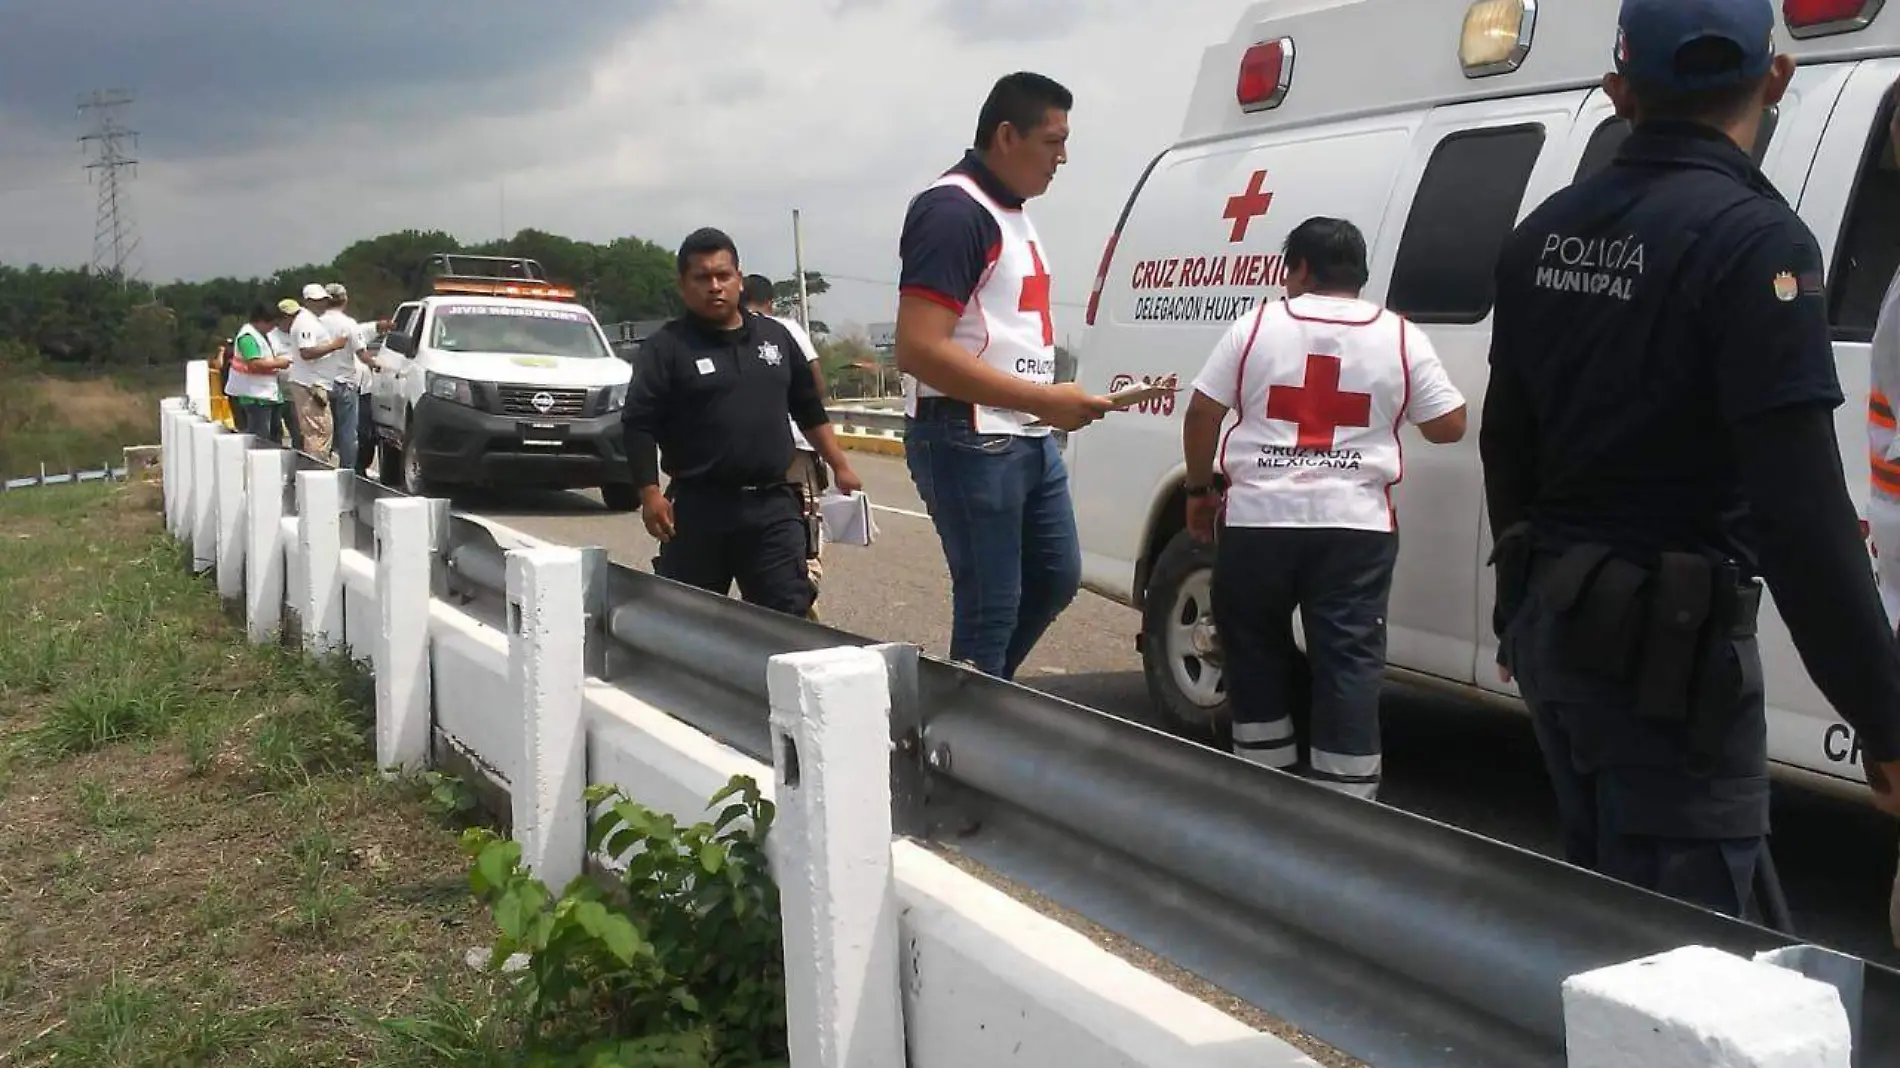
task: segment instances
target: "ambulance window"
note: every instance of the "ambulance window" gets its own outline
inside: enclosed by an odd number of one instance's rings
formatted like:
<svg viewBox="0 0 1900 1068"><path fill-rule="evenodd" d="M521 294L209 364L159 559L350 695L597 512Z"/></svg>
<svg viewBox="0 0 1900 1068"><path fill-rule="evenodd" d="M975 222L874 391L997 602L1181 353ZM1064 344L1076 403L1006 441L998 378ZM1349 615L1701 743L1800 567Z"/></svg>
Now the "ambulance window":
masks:
<svg viewBox="0 0 1900 1068"><path fill-rule="evenodd" d="M1478 323L1489 313L1494 297L1494 267L1499 250L1513 228L1529 178L1546 136L1542 124L1473 130L1448 136L1437 145L1423 174L1400 243L1388 296L1389 307L1422 323Z"/></svg>
<svg viewBox="0 0 1900 1068"><path fill-rule="evenodd" d="M1886 289L1900 263L1900 245L1892 237L1900 228L1900 169L1896 168L1893 141L1887 129L1894 104L1891 92L1877 111L1835 254L1828 296L1833 338L1838 341L1870 342Z"/></svg>
<svg viewBox="0 0 1900 1068"><path fill-rule="evenodd" d="M1604 121L1593 134L1584 151L1573 181L1581 181L1608 167L1630 132L1630 126L1626 120L1613 117ZM1765 110L1753 155L1754 162L1759 166L1764 158L1778 124L1778 107L1771 107Z"/></svg>

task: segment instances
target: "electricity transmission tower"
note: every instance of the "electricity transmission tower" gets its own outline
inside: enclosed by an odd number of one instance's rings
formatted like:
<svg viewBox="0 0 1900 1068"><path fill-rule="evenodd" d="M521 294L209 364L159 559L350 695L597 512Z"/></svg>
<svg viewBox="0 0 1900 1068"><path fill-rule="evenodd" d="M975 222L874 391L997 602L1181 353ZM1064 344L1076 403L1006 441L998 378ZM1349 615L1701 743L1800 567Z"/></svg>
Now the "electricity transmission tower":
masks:
<svg viewBox="0 0 1900 1068"><path fill-rule="evenodd" d="M119 89L91 93L79 99L80 115L93 121L89 132L79 139L87 151L89 179L96 179L99 190L91 267L96 273L112 275L123 288L135 280L138 272L135 256L139 241L131 209L129 185L136 172L136 159L129 153L136 144L137 132L126 128L120 120L119 111L133 103L132 95Z"/></svg>

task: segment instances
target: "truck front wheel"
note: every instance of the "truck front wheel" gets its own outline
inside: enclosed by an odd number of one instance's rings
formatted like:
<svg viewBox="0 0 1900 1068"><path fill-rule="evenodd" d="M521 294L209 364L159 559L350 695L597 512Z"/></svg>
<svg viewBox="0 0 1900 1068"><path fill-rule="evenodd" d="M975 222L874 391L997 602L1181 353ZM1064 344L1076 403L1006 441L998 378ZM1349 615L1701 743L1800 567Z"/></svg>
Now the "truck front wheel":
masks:
<svg viewBox="0 0 1900 1068"><path fill-rule="evenodd" d="M1144 602L1142 644L1144 672L1152 702L1166 729L1195 737L1225 735L1230 714L1220 645L1213 621L1211 588L1215 550L1183 530L1176 533L1164 548L1150 576Z"/></svg>

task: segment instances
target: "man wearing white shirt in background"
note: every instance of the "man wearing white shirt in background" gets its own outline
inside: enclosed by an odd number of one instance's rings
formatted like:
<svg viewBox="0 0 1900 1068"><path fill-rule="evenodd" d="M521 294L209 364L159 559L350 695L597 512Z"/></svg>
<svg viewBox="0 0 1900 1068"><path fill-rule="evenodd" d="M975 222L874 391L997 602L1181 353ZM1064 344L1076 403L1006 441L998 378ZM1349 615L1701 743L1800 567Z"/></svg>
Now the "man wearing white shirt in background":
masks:
<svg viewBox="0 0 1900 1068"><path fill-rule="evenodd" d="M1456 443L1466 431L1466 401L1451 381L1423 330L1359 295L1368 277L1365 238L1346 220L1315 217L1298 225L1285 240L1286 295L1237 320L1217 345L1195 383L1183 430L1188 528L1196 538L1217 543L1211 600L1233 706L1233 745L1239 756L1268 767L1289 771L1299 765L1299 722L1310 708L1309 779L1348 795L1374 800L1382 777L1379 707L1386 648L1386 612L1398 549L1399 525L1391 490L1403 475L1402 425L1415 424L1429 443ZM1290 623L1296 607L1301 613L1311 674L1310 696ZM1224 494L1212 482L1217 461L1226 484ZM1222 425L1231 411L1239 416L1223 437Z"/></svg>
<svg viewBox="0 0 1900 1068"><path fill-rule="evenodd" d="M368 346L379 330L388 330L394 323L389 321L360 323L347 313L348 293L343 284L333 282L324 287L329 305L319 318L334 339L344 341L342 353L349 362L336 366L336 377L331 383L331 407L337 467L365 474L371 450L367 442L372 419L363 410L362 398L369 394L374 367L367 354Z"/></svg>
<svg viewBox="0 0 1900 1068"><path fill-rule="evenodd" d="M794 459L787 480L802 486L806 500L810 545L807 561L808 574L815 591L822 580L823 517L817 503L830 484L824 462L793 421L789 429L795 446ZM771 318L785 326L799 346L822 400L825 388L820 359L808 334L795 320L774 315L773 285L764 275L752 274L745 279L742 300L747 311ZM808 615L815 620L818 614L814 604Z"/></svg>
<svg viewBox="0 0 1900 1068"><path fill-rule="evenodd" d="M351 366L347 354L338 357L347 344L347 339L335 337L319 317L329 308L329 296L322 285L313 283L305 286L302 292L303 303L294 317L288 331L293 349L291 373L291 396L301 427L304 452L327 462L334 462L332 387L342 372Z"/></svg>
<svg viewBox="0 0 1900 1068"><path fill-rule="evenodd" d="M303 446L301 423L296 413L292 374L295 364L294 349L289 332L290 326L301 307L295 300L286 298L275 304L278 315L266 338L274 355L286 361L286 367L278 372L280 393L284 401L275 411L282 437L291 449L300 451Z"/></svg>

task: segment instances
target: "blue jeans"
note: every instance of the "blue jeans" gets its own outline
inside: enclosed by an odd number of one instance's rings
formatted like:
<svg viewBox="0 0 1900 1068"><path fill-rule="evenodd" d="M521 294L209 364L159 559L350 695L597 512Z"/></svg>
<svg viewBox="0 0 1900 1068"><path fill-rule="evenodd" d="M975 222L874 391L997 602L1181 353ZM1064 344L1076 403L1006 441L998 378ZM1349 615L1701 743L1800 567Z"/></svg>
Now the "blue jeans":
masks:
<svg viewBox="0 0 1900 1068"><path fill-rule="evenodd" d="M355 468L358 449L358 429L357 425L360 395L353 383L334 383L329 394L332 418L332 446L336 456L336 465L339 470L350 470Z"/></svg>
<svg viewBox="0 0 1900 1068"><path fill-rule="evenodd" d="M911 420L906 424L906 459L914 483L942 541L953 587L951 657L997 678L1012 679L1048 627L1072 601L1080 585L1080 550L1065 466L1052 438L978 434L967 420Z"/></svg>

